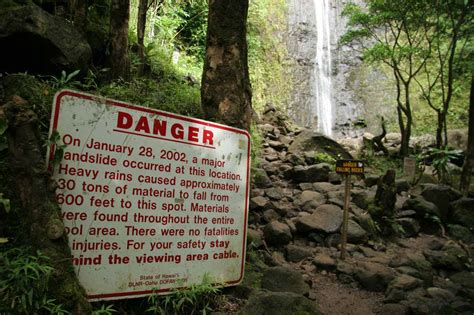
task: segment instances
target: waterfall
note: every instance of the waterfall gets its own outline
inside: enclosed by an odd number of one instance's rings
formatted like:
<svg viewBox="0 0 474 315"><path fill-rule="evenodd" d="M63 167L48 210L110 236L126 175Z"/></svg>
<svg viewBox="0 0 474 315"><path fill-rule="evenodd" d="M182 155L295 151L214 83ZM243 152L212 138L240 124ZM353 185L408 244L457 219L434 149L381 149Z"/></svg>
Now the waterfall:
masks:
<svg viewBox="0 0 474 315"><path fill-rule="evenodd" d="M315 113L317 116L317 127L319 131L328 136L332 136L333 122L332 93L332 85L331 74L332 70L331 51L331 33L329 20L331 12L329 0L313 0L315 14L317 38L316 43L316 52L314 62L315 65L314 70L312 86L315 96Z"/></svg>

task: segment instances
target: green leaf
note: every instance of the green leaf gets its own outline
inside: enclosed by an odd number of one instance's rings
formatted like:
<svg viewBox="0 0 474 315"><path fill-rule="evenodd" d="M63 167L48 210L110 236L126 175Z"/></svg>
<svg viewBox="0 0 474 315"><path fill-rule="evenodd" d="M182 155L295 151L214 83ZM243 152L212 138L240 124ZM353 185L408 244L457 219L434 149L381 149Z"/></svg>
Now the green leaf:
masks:
<svg viewBox="0 0 474 315"><path fill-rule="evenodd" d="M3 244L8 242L8 238L4 237L0 237L0 244Z"/></svg>
<svg viewBox="0 0 474 315"><path fill-rule="evenodd" d="M0 193L0 204L4 206L3 207L7 213L10 212L10 201L9 199L3 198L3 193Z"/></svg>

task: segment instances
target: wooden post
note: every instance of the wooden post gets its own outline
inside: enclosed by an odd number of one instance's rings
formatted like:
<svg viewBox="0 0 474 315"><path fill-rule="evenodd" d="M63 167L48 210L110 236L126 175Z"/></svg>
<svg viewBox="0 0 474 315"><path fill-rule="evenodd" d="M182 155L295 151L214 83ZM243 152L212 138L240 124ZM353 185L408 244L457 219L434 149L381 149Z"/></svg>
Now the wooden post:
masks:
<svg viewBox="0 0 474 315"><path fill-rule="evenodd" d="M348 218L349 206L351 182L349 174L345 174L345 188L344 207L342 231L341 240L341 250L340 257L343 261L344 260L346 255L347 233L348 227Z"/></svg>

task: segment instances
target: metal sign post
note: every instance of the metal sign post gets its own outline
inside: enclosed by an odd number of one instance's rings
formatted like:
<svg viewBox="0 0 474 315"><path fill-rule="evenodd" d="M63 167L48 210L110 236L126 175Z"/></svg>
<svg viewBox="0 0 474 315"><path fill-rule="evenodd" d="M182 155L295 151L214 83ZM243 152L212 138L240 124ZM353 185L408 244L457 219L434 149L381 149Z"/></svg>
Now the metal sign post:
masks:
<svg viewBox="0 0 474 315"><path fill-rule="evenodd" d="M357 160L336 160L336 173L344 175L345 181L345 189L343 221L341 235L341 249L340 258L344 261L346 254L347 237L348 227L349 203L350 201L351 179L351 174L358 174L360 175L364 173L364 162Z"/></svg>

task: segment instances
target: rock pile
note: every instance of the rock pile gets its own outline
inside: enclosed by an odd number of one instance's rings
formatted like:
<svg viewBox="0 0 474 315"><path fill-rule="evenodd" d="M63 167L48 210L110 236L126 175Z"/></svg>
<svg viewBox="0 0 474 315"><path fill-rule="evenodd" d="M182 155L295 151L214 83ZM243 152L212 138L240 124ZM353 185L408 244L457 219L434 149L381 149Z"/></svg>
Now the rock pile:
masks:
<svg viewBox="0 0 474 315"><path fill-rule="evenodd" d="M344 189L339 176L333 172L332 157L341 156L351 156L338 144L323 136L291 127L285 117L276 108L268 107L258 127L263 136L262 151L253 175L249 215L249 259L254 271L263 274L260 282L251 284L246 282L247 287L258 286L260 290L248 290L250 299L243 313L258 309L264 305L269 305L272 314L288 314L294 312L285 308L283 313L276 311L282 306L277 301L289 299L288 306L299 302L311 314L318 314L317 310L310 307L311 303L311 278L322 272L336 273L340 282L369 291L384 292L385 298L380 314L463 314L474 309L474 274L470 256L474 251L474 198L462 198L460 193L451 187L442 185L426 184L416 189L410 187L408 181L400 179L395 182L396 196L393 220L389 221L392 233L390 242L380 238L380 223L372 216L377 185L380 181L376 175L353 182L348 231L348 258L344 261L339 260L340 229L342 225Z"/></svg>

